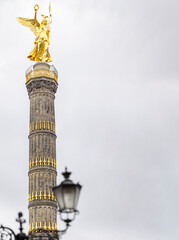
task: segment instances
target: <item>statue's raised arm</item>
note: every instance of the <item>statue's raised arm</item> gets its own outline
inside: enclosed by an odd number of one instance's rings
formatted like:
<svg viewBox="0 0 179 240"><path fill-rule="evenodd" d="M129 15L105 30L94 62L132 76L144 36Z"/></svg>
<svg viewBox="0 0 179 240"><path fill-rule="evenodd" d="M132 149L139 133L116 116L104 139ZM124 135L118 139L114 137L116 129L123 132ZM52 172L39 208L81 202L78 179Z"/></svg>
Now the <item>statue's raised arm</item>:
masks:
<svg viewBox="0 0 179 240"><path fill-rule="evenodd" d="M34 18L31 19L19 17L18 19L17 17L18 22L24 26L29 28L37 37L38 35L40 24L37 20L37 12L39 8L39 7L40 6L36 5L34 7L35 14Z"/></svg>
<svg viewBox="0 0 179 240"><path fill-rule="evenodd" d="M50 42L49 40L50 26L52 19L51 10L51 6L49 6L49 24L47 20L48 16L42 15L41 15L43 18L40 24L37 19L37 11L39 10L39 6L36 4L34 7L35 14L34 18L30 19L26 18L20 18L22 17L17 18L18 22L22 24L23 26L27 27L35 34L36 38L34 42L34 47L30 53L29 52L28 58L33 61L43 61L48 62L52 61L49 52L49 46Z"/></svg>

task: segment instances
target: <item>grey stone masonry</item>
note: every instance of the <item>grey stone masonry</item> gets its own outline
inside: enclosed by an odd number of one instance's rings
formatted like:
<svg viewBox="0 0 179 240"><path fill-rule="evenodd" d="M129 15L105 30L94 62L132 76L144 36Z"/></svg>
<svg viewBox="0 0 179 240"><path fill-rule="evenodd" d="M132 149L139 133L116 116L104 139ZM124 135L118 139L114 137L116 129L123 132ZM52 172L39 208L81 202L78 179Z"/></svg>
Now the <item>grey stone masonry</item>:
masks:
<svg viewBox="0 0 179 240"><path fill-rule="evenodd" d="M56 166L57 166L56 159L56 144L55 121L55 115L54 100L58 85L58 73L54 67L44 62L38 62L29 68L26 72L26 85L30 101L30 112L29 135L29 174L28 172L29 180L29 199L28 197L29 205L29 231L36 235L38 240L39 235L42 230L48 231L51 235L55 234L57 227L57 218L56 220L57 207L56 200L52 191L52 187L56 186L56 179L57 175Z"/></svg>

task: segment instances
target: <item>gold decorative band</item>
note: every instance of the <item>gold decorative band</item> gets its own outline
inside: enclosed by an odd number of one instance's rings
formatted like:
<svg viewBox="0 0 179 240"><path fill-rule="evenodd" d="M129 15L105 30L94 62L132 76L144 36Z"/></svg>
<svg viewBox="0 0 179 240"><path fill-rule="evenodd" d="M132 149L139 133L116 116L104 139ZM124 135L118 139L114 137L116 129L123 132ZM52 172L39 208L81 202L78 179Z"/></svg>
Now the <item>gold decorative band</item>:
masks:
<svg viewBox="0 0 179 240"><path fill-rule="evenodd" d="M54 231L54 233L57 229L57 224L53 222L39 221L41 222L35 222L29 223L29 231L27 232L40 232L42 230L46 230L52 232Z"/></svg>
<svg viewBox="0 0 179 240"><path fill-rule="evenodd" d="M55 131L55 123L47 121L43 120L45 121L38 121L30 123L29 128L29 133L30 133L37 130L47 130L51 131L55 133L56 129Z"/></svg>
<svg viewBox="0 0 179 240"><path fill-rule="evenodd" d="M30 73L26 75L26 84L30 79L40 77L45 77L53 79L55 79L55 80L58 84L58 76L54 73L56 72L45 69L37 69L39 70L34 70L30 71Z"/></svg>
<svg viewBox="0 0 179 240"><path fill-rule="evenodd" d="M29 202L37 200L45 200L56 201L56 199L53 193L54 192L48 191L48 193L45 191L43 191L39 190L41 191L36 191L29 194L28 199Z"/></svg>
<svg viewBox="0 0 179 240"><path fill-rule="evenodd" d="M48 167L52 167L56 169L56 160L52 158L46 157L48 158L43 157L45 158L39 157L41 158L34 158L29 160L29 169L33 168L34 167L42 167L46 166Z"/></svg>

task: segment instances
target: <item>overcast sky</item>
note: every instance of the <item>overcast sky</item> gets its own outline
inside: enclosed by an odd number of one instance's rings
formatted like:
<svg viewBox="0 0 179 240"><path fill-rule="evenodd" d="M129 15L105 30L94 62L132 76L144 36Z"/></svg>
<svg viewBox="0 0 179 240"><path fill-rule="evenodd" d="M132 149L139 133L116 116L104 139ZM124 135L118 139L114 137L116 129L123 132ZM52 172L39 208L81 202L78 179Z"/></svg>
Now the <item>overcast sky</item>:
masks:
<svg viewBox="0 0 179 240"><path fill-rule="evenodd" d="M63 239L74 240L120 240L179 240L179 234L179 129L179 1L173 0L52 0L52 9L53 21L50 42L50 51L53 62L59 73L59 87L55 99L56 113L57 143L58 183L62 179L60 175L66 165L73 172L72 178L75 182L79 181L83 186L78 208L80 213ZM48 0L0 0L0 123L1 128L0 135L0 223L12 227L16 232L18 225L14 220L18 211L22 211L28 221L28 137L29 115L29 100L25 85L25 71L32 63L26 57L33 47L34 35L30 30L22 26L16 21L16 17L23 17L30 18L34 16L33 6L37 2L40 6L38 16L41 21L40 14L48 14ZM58 228L64 227L59 223Z"/></svg>

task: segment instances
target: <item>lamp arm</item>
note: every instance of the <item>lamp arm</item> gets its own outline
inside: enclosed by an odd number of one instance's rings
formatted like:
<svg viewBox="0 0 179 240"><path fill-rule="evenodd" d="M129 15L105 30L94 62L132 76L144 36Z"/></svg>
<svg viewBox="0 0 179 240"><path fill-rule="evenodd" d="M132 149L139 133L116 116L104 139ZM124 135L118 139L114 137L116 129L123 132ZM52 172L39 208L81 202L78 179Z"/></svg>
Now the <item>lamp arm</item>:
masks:
<svg viewBox="0 0 179 240"><path fill-rule="evenodd" d="M61 230L57 230L59 237L59 238L64 234L65 234L70 225L69 222L66 222L66 226L65 229Z"/></svg>

